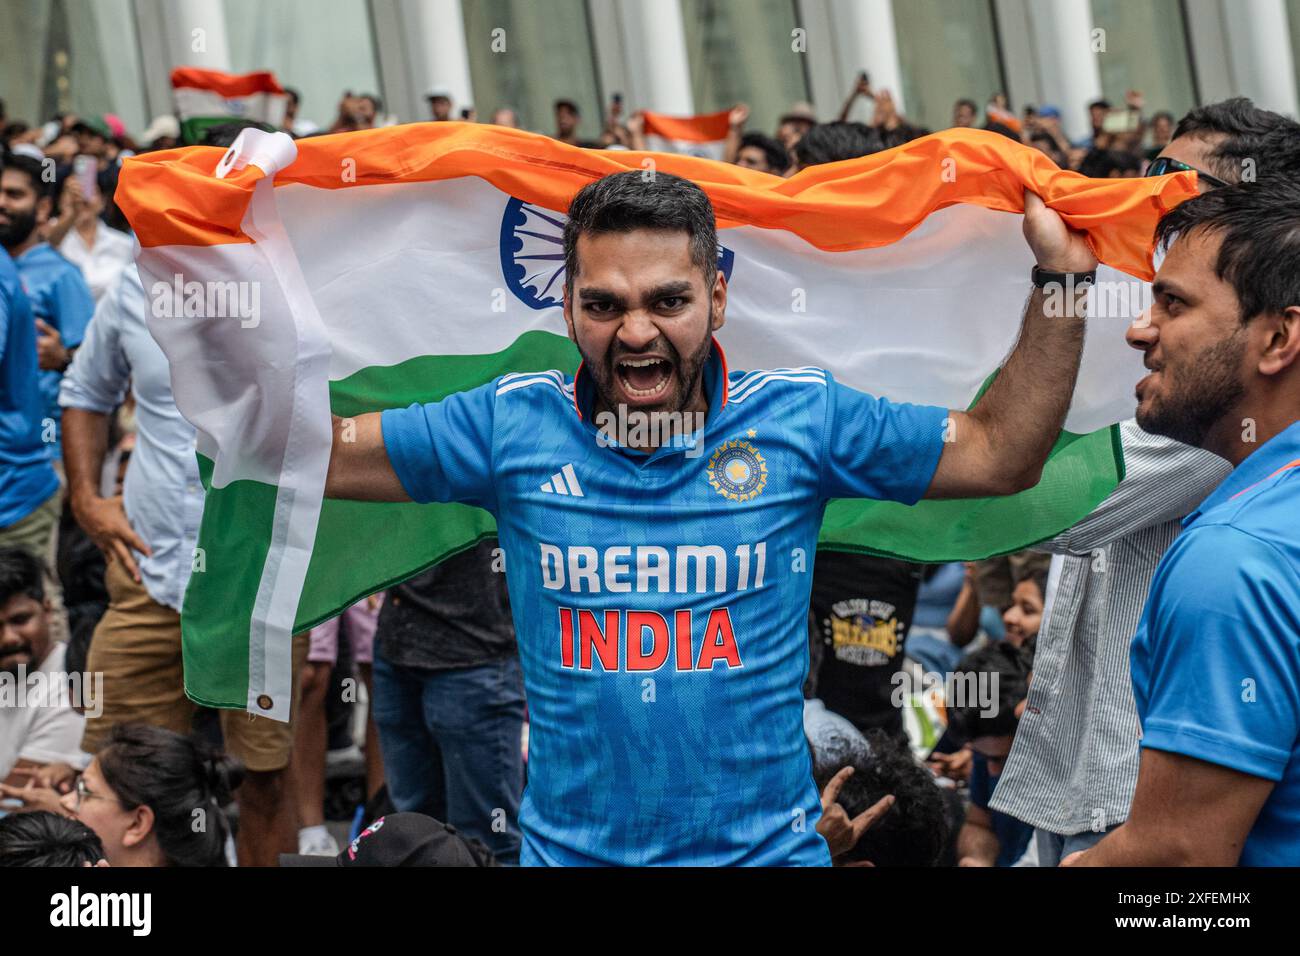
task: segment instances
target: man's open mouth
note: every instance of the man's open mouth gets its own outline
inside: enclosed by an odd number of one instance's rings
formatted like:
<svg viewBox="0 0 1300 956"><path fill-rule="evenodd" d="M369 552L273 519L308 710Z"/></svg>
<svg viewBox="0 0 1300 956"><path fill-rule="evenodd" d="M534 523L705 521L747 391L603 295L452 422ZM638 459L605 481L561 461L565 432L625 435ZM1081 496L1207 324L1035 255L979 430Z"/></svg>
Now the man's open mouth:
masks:
<svg viewBox="0 0 1300 956"><path fill-rule="evenodd" d="M673 364L667 360L655 357L627 357L616 361L616 373L624 390L628 396L637 399L653 399L663 394L667 389L672 378Z"/></svg>

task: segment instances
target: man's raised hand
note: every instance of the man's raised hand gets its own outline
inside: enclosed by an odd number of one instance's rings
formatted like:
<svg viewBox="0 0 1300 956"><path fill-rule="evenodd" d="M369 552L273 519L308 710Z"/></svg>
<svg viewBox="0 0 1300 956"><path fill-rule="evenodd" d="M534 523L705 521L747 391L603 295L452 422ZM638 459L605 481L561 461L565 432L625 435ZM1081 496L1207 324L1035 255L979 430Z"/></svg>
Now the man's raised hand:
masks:
<svg viewBox="0 0 1300 956"><path fill-rule="evenodd" d="M1066 273L1092 271L1099 264L1083 233L1070 229L1058 213L1046 205L1040 197L1026 189L1024 196L1023 232L1039 267L1045 271Z"/></svg>

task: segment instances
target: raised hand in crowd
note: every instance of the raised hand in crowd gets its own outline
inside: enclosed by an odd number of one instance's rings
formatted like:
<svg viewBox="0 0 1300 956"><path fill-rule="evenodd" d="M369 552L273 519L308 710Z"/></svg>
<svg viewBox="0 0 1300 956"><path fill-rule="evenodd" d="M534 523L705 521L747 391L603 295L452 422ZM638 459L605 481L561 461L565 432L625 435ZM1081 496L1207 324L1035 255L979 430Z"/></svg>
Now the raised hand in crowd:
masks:
<svg viewBox="0 0 1300 956"><path fill-rule="evenodd" d="M887 795L852 819L837 801L841 789L855 770L852 765L844 767L831 778L821 794L822 815L815 830L827 841L832 859L854 848L865 833L878 823L889 811L895 803L894 795Z"/></svg>

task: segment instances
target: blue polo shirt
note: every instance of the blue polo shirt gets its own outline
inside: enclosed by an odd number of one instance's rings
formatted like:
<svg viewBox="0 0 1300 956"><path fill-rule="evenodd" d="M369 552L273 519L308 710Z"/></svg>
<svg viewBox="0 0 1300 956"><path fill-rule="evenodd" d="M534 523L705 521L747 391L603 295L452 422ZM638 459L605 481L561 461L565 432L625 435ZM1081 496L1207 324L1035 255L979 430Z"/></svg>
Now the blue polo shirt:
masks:
<svg viewBox="0 0 1300 956"><path fill-rule="evenodd" d="M14 260L26 295L30 302L33 315L58 330L64 347L70 350L80 346L94 311L94 299L79 269L47 243L42 242L32 247ZM51 369L41 369L38 374L44 414L55 422L56 436L60 433L62 411L57 401L63 372ZM55 458L60 456L61 449L56 440L50 451Z"/></svg>
<svg viewBox="0 0 1300 956"><path fill-rule="evenodd" d="M22 290L16 268L8 255L0 251L0 528L5 528L28 516L58 489L59 483L50 461L50 444L42 441L42 423L44 401L38 386L36 330L30 305Z"/></svg>
<svg viewBox="0 0 1300 956"><path fill-rule="evenodd" d="M1299 421L1265 443L1236 467L1219 487L1183 521L1183 530L1157 568L1142 620L1131 646L1131 670L1144 747L1181 754L1270 780L1276 784L1249 833L1240 858L1241 866L1300 865L1300 425Z"/></svg>

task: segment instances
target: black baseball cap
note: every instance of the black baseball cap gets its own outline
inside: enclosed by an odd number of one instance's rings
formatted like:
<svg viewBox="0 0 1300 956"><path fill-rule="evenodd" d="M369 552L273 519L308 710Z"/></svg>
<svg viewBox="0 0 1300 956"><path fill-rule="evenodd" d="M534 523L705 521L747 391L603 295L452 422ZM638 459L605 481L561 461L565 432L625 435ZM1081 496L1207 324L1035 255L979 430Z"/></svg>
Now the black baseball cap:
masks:
<svg viewBox="0 0 1300 956"><path fill-rule="evenodd" d="M481 867L498 865L490 852L480 841L461 836L454 827L420 813L398 812L377 819L335 857L281 854L279 860L281 867Z"/></svg>

